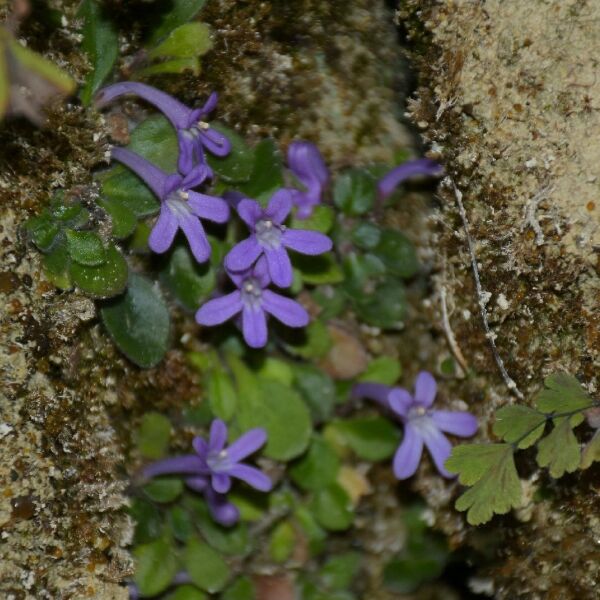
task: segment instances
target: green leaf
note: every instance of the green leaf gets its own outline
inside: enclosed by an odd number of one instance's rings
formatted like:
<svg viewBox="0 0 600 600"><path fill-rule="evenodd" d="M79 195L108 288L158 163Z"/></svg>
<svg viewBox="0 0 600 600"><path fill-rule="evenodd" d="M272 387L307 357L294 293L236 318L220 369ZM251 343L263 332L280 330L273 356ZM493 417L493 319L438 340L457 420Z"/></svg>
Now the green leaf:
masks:
<svg viewBox="0 0 600 600"><path fill-rule="evenodd" d="M376 286L372 292L362 294L354 299L354 307L359 317L371 325L385 329L391 329L401 327L405 316L407 303L406 296L405 287L400 281L392 280L388 280Z"/></svg>
<svg viewBox="0 0 600 600"><path fill-rule="evenodd" d="M160 537L163 527L163 519L161 513L155 504L147 500L140 498L133 498L130 506L128 512L135 523L134 543L137 544L150 542Z"/></svg>
<svg viewBox="0 0 600 600"><path fill-rule="evenodd" d="M327 234L332 228L335 221L335 213L332 207L320 204L314 207L311 216L305 219L300 219L296 217L292 219L290 227L292 229L311 230Z"/></svg>
<svg viewBox="0 0 600 600"><path fill-rule="evenodd" d="M373 206L376 193L376 181L374 177L365 170L357 169L352 169L339 176L335 182L333 190L333 197L335 205L345 214L351 216L359 216L364 214L370 210Z"/></svg>
<svg viewBox="0 0 600 600"><path fill-rule="evenodd" d="M91 266L97 266L103 264L106 259L106 252L103 246L101 238L95 233L90 231L75 231L71 229L66 230L67 247L69 254L74 261L82 265Z"/></svg>
<svg viewBox="0 0 600 600"><path fill-rule="evenodd" d="M249 198L255 199L265 205L271 197L273 193L284 185L283 176L283 163L281 153L272 139L263 139L258 143L254 149L254 160L251 174L248 181L237 188Z"/></svg>
<svg viewBox="0 0 600 600"><path fill-rule="evenodd" d="M489 521L494 514L505 514L512 508L516 508L520 506L522 494L521 483L517 474L514 462L513 449L510 444L463 444L454 447L451 455L444 466L451 472L459 474L459 481L464 485L473 486L459 497L455 505L458 510L463 511L468 510L467 515L468 522L473 525L478 525Z"/></svg>
<svg viewBox="0 0 600 600"><path fill-rule="evenodd" d="M191 514L184 508L178 504L169 508L168 517L168 521L172 532L175 538L180 541L185 542L194 534L196 530L194 521Z"/></svg>
<svg viewBox="0 0 600 600"><path fill-rule="evenodd" d="M251 580L246 577L240 577L222 593L221 600L256 600L256 594L254 586Z"/></svg>
<svg viewBox="0 0 600 600"><path fill-rule="evenodd" d="M32 217L26 221L24 228L30 238L37 247L43 252L49 252L55 244L60 230L59 226L54 222L48 211L44 211L38 216Z"/></svg>
<svg viewBox="0 0 600 600"><path fill-rule="evenodd" d="M597 430L593 437L587 444L584 448L582 453L580 467L582 469L586 469L590 467L594 462L600 461L600 430Z"/></svg>
<svg viewBox="0 0 600 600"><path fill-rule="evenodd" d="M197 310L202 302L212 293L216 284L216 278L214 270L208 261L202 264L194 260L187 244L176 246L169 256L168 261L160 273L161 282L187 310Z"/></svg>
<svg viewBox="0 0 600 600"><path fill-rule="evenodd" d="M549 414L554 413L560 414L571 412L582 411L592 405L592 401L589 395L576 378L566 373L555 373L545 378L544 382L545 388L538 393L536 400L536 406L541 412ZM574 414L571 418L571 424L575 426L582 422L584 418L583 414Z"/></svg>
<svg viewBox="0 0 600 600"><path fill-rule="evenodd" d="M6 42L6 33L4 36L0 36L0 121L4 118L9 107L11 86L10 75L7 62L8 62L8 56L4 49Z"/></svg>
<svg viewBox="0 0 600 600"><path fill-rule="evenodd" d="M70 276L74 284L78 286L82 291L91 296L98 299L111 297L121 293L124 289L127 283L128 267L126 261L114 245L111 245L106 249L105 260L101 265L95 266L88 266L77 263L73 263L70 268Z"/></svg>
<svg viewBox="0 0 600 600"><path fill-rule="evenodd" d="M152 501L163 503L170 503L179 497L183 490L183 483L181 479L177 477L162 477L154 479L143 487L144 492Z"/></svg>
<svg viewBox="0 0 600 600"><path fill-rule="evenodd" d="M288 363L282 360L272 357L265 357L264 360L261 360L259 368L256 370L256 374L261 377L277 381L287 386L291 385L294 379L294 371Z"/></svg>
<svg viewBox="0 0 600 600"><path fill-rule="evenodd" d="M192 513L193 520L196 526L199 530L203 538L209 545L220 553L242 557L248 554L252 548L247 526L243 523L239 523L234 527L226 527L216 523L210 514L208 508L204 499L196 495L186 494L184 497L184 507Z"/></svg>
<svg viewBox="0 0 600 600"><path fill-rule="evenodd" d="M143 415L142 420L137 436L137 446L142 456L151 459L159 459L166 455L169 443L171 431L171 423L168 418L163 415L156 412L148 412Z"/></svg>
<svg viewBox="0 0 600 600"><path fill-rule="evenodd" d="M579 445L572 429L572 424L569 419L562 419L553 429L549 435L545 437L538 443L537 462L540 467L549 467L550 475L554 478L559 478L566 472L573 472L579 467L581 456Z"/></svg>
<svg viewBox="0 0 600 600"><path fill-rule="evenodd" d="M207 389L211 409L215 416L226 421L230 420L235 414L237 403L237 395L231 379L224 369L217 364L214 364L213 368L208 374Z"/></svg>
<svg viewBox="0 0 600 600"><path fill-rule="evenodd" d="M335 402L335 386L332 378L323 371L309 364L304 364L298 363L294 365L295 386L300 392L308 405L314 419L321 421L329 418L332 414Z"/></svg>
<svg viewBox="0 0 600 600"><path fill-rule="evenodd" d="M271 534L269 545L269 553L272 559L278 563L282 563L290 558L297 543L297 537L293 525L288 521L281 521L275 528Z"/></svg>
<svg viewBox="0 0 600 600"><path fill-rule="evenodd" d="M150 42L155 44L168 35L173 30L181 25L190 22L205 4L206 0L170 0L169 4L169 10L166 14L161 16L157 26L151 31Z"/></svg>
<svg viewBox="0 0 600 600"><path fill-rule="evenodd" d="M211 33L210 28L207 24L198 22L191 22L182 25L173 30L163 42L148 52L149 58L170 57L178 58L197 57L204 55L212 48Z"/></svg>
<svg viewBox="0 0 600 600"><path fill-rule="evenodd" d="M344 275L340 267L331 253L315 256L296 254L293 257L292 264L300 271L303 282L311 285L330 284L338 283L344 280Z"/></svg>
<svg viewBox="0 0 600 600"><path fill-rule="evenodd" d="M101 205L111 218L112 228L112 236L117 239L125 239L133 233L137 225L136 214L130 208L113 198L108 198L99 200L100 207Z"/></svg>
<svg viewBox="0 0 600 600"><path fill-rule="evenodd" d="M136 364L145 368L153 367L161 361L168 347L170 323L169 312L155 285L147 279L137 274L131 274L126 293L102 307L101 312L102 319L109 333L121 351Z"/></svg>
<svg viewBox="0 0 600 600"><path fill-rule="evenodd" d="M62 196L56 196L51 203L52 216L61 222L65 227L69 227L73 229L79 229L85 225L89 219L89 211L86 209L78 202L67 203Z"/></svg>
<svg viewBox="0 0 600 600"><path fill-rule="evenodd" d="M359 378L359 381L367 381L392 386L398 381L402 373L402 368L399 360L387 356L383 356L372 360L368 365L367 368Z"/></svg>
<svg viewBox="0 0 600 600"><path fill-rule="evenodd" d="M538 411L529 407L520 405L510 405L501 408L497 411L493 428L493 433L508 443L516 443L519 439L518 448L523 449L527 448L534 444L544 432L546 421L545 416Z"/></svg>
<svg viewBox="0 0 600 600"><path fill-rule="evenodd" d="M244 182L249 180L252 174L254 165L254 156L253 152L246 144L242 137L234 131L219 123L212 121L210 127L226 136L231 143L232 147L230 154L223 158L217 157L211 154L207 154L207 161L209 165L214 171L218 175L224 180L230 182Z"/></svg>
<svg viewBox="0 0 600 600"><path fill-rule="evenodd" d="M149 543L141 545L134 548L133 553L136 564L134 579L138 587L141 594L145 596L154 596L165 590L169 586L177 571L177 562L174 550L169 542L163 539L160 539Z"/></svg>
<svg viewBox="0 0 600 600"><path fill-rule="evenodd" d="M94 69L86 77L85 83L81 93L81 98L84 105L89 105L95 92L99 89L106 77L110 74L118 56L119 41L117 31L113 23L108 17L108 10L102 8L96 0L84 0L79 8L78 16L83 19L83 35L82 48L87 53Z"/></svg>
<svg viewBox="0 0 600 600"><path fill-rule="evenodd" d="M63 238L50 252L43 257L42 262L44 268L44 272L47 278L57 287L64 290L72 288L72 284L69 272L70 262L70 258L67 249L66 240Z"/></svg>
<svg viewBox="0 0 600 600"><path fill-rule="evenodd" d="M190 71L195 75L199 75L201 70L200 60L196 57L188 57L184 58L170 59L144 68L137 71L137 75L141 77L147 77L152 75L165 74L174 74L183 73L186 71Z"/></svg>
<svg viewBox="0 0 600 600"><path fill-rule="evenodd" d="M302 357L308 359L316 359L324 357L331 347L332 343L328 330L324 323L318 319L310 323L306 328L300 331L291 332L295 339L285 344L285 348L290 354Z"/></svg>
<svg viewBox="0 0 600 600"><path fill-rule="evenodd" d="M302 529L309 541L309 548L312 555L318 554L322 552L325 546L325 541L328 537L326 531L320 526L312 512L306 507L301 505L297 507L294 513L294 517Z"/></svg>
<svg viewBox="0 0 600 600"><path fill-rule="evenodd" d="M334 421L327 427L333 431L337 439L338 435L360 458L374 462L384 460L392 456L397 448L400 438L398 429L387 419L380 417L357 417L351 419Z"/></svg>
<svg viewBox="0 0 600 600"><path fill-rule="evenodd" d="M127 170L121 166L117 166L98 177L102 183L102 193L109 200L129 211L133 213L137 219L155 214L159 209L160 205L159 202L151 190L131 171Z"/></svg>
<svg viewBox="0 0 600 600"><path fill-rule="evenodd" d="M177 159L179 151L177 136L173 127L166 117L159 115L155 115L146 119L131 132L131 141L126 148L138 154L168 173L177 172Z"/></svg>
<svg viewBox="0 0 600 600"><path fill-rule="evenodd" d="M343 488L335 482L327 488L316 492L310 503L310 507L318 522L325 528L331 531L339 531L347 529L352 523L353 519L353 513L351 500Z"/></svg>
<svg viewBox="0 0 600 600"><path fill-rule="evenodd" d="M409 278L415 275L419 269L419 264L414 246L403 234L398 231L391 229L386 229L381 232L381 238L374 251L377 255L384 263L388 271L393 274L403 278Z"/></svg>
<svg viewBox="0 0 600 600"><path fill-rule="evenodd" d="M229 362L235 375L238 392L238 403L237 420L243 431L256 427L262 427L267 430L268 442L264 450L265 455L278 460L287 461L301 454L307 447L312 429L308 410L297 392L278 382L265 379L258 379L237 357L229 356Z"/></svg>
<svg viewBox="0 0 600 600"><path fill-rule="evenodd" d="M290 475L293 481L306 490L313 491L325 488L335 482L339 470L340 464L338 457L327 441L315 434L309 447L308 451L299 461L294 464L290 470Z"/></svg>
<svg viewBox="0 0 600 600"><path fill-rule="evenodd" d="M376 247L380 241L382 234L382 232L380 228L373 224L368 222L361 222L352 230L351 239L354 244L361 249L370 250Z"/></svg>
<svg viewBox="0 0 600 600"><path fill-rule="evenodd" d="M197 588L191 585L186 585L178 586L175 591L167 596L165 600L207 600L208 596L203 592Z"/></svg>
<svg viewBox="0 0 600 600"><path fill-rule="evenodd" d="M191 538L186 546L184 554L184 565L193 583L202 589L212 593L217 592L223 588L229 577L229 568L225 562L218 553L209 546L196 538Z"/></svg>
<svg viewBox="0 0 600 600"><path fill-rule="evenodd" d="M357 552L346 552L346 553L330 558L320 572L321 578L326 587L336 590L342 590L350 588L353 581L359 573L361 562L361 555Z"/></svg>

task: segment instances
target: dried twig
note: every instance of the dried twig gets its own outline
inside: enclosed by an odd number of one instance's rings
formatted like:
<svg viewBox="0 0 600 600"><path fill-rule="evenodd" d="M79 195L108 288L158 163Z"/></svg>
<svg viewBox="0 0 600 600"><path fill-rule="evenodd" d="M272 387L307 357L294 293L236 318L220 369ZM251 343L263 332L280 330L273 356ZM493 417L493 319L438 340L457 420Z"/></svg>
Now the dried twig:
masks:
<svg viewBox="0 0 600 600"><path fill-rule="evenodd" d="M468 370L468 366L463 354L458 344L451 327L447 308L446 293L446 288L442 283L440 290L440 297L442 312L442 322L449 346L454 356L465 374Z"/></svg>
<svg viewBox="0 0 600 600"><path fill-rule="evenodd" d="M495 343L496 334L490 329L487 313L486 306L490 296L488 292L484 292L481 285L480 275L472 239L469 232L469 226L466 214L462 200L462 194L450 177L445 177L443 184L453 189L460 216L463 224L469 252L473 274L475 282L479 308L486 336L489 341L494 359L500 371L502 377L509 390L516 395L519 399L525 398L518 388L515 382L509 375Z"/></svg>

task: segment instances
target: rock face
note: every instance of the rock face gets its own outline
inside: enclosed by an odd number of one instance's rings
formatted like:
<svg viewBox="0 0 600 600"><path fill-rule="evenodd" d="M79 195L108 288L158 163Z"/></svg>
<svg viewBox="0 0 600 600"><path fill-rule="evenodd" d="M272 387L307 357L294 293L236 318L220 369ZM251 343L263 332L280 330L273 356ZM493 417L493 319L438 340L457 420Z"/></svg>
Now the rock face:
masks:
<svg viewBox="0 0 600 600"><path fill-rule="evenodd" d="M595 396L600 386L600 261L600 82L595 61L600 49L600 4L582 1L522 2L518 0L493 0L486 3L413 0L399 13L410 21L422 86L410 109L414 120L446 164L448 175L460 190L479 267L485 304L493 338L510 376L527 403L548 373L561 370L576 375ZM530 492L546 498L532 503L521 517L526 523L497 518L490 527L470 537L471 542L498 538L501 564L490 568L498 598L596 598L600 568L596 546L600 531L598 494L592 483L599 467L554 482L528 463ZM487 391L478 404L486 417L515 397L500 376L481 322L463 227L452 187L442 189L438 290L446 299L451 313L447 323L469 367L479 373Z"/></svg>
<svg viewBox="0 0 600 600"><path fill-rule="evenodd" d="M107 125L97 114L74 103L52 109L47 127L40 130L24 122L3 123L0 133L0 499L0 597L21 600L83 598L120 600L128 595L121 581L131 574L131 560L124 549L131 537L131 524L124 513L126 480L123 462L136 414L153 407L179 406L197 392L181 353L174 350L160 368L142 373L119 357L98 324L94 303L76 292L59 292L43 279L39 254L23 239L21 226L28 217L41 212L57 189L81 201L95 217L97 190L92 181L92 169L105 165ZM372 161L394 161L394 153L406 147L410 137L399 123L402 63L390 12L368 0L326 2L313 0L290 3L211 0L201 15L215 30L215 50L204 59L202 79L186 75L151 82L195 104L214 88L221 92L219 116L247 137L271 134L285 144L293 137L306 137L319 144L336 166ZM75 12L79 3L56 0L49 4L64 15L61 27L49 33L31 17L20 32L30 46L69 70L81 82L88 69L80 50ZM122 45L133 53L140 47L129 2L110 2L111 13L123 26ZM123 60L119 77L127 78L127 63Z"/></svg>

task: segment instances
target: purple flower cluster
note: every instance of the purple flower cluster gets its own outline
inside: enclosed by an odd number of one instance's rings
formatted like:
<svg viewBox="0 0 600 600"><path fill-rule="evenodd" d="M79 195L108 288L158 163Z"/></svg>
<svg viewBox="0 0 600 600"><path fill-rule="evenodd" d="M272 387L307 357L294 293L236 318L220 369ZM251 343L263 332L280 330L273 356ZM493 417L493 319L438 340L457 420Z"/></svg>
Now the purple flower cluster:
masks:
<svg viewBox="0 0 600 600"><path fill-rule="evenodd" d="M250 230L250 236L236 245L225 258L225 270L238 289L231 293L209 301L197 311L197 323L208 326L219 324L241 313L242 332L248 345L256 348L263 347L267 341L266 316L270 315L291 327L303 327L309 322L308 314L299 303L267 289L271 283L282 288L291 287L293 275L288 250L314 256L329 251L332 246L331 239L315 231L290 229L284 224L295 204L298 218L307 218L320 201L323 190L329 179L328 171L317 148L309 142L293 142L288 149L288 167L305 189L283 188L276 191L265 209L257 202L238 193L226 194L227 200L193 190L214 176L206 160L206 152L222 158L232 150L229 140L207 122L207 115L216 108L217 94L213 92L202 108L192 109L165 93L142 83L126 82L105 87L96 97L96 106L101 107L122 96L133 94L145 100L163 112L176 130L179 144L178 173L168 174L140 156L124 148L112 148L112 158L124 164L139 176L160 200L160 213L149 235L149 248L156 253L164 253L170 248L179 229L183 232L198 263L208 260L211 249L202 225L202 219L224 224L230 217L230 203Z"/></svg>
<svg viewBox="0 0 600 600"><path fill-rule="evenodd" d="M265 430L261 428L249 430L229 446L226 447L228 432L226 424L218 418L212 422L208 442L196 435L192 443L195 453L161 460L151 464L143 470L143 476L147 479L166 474L180 474L185 476L185 482L188 487L203 494L213 517L217 522L228 526L234 524L239 518L239 512L236 506L229 502L226 495L230 490L233 478L240 479L259 491L267 492L271 490L272 483L269 477L256 468L240 462L264 445L267 439Z"/></svg>
<svg viewBox="0 0 600 600"><path fill-rule="evenodd" d="M475 434L478 426L476 417L467 412L438 410L431 409L437 393L437 383L429 372L421 371L416 378L414 395L404 388L387 386L369 382L357 384L353 389L353 395L357 397L363 396L375 401L387 411L391 413L404 424L404 437L394 456L393 465L395 476L401 480L411 477L416 471L422 456L423 446L427 447L437 469L443 477L450 478L455 477L447 471L444 465L451 453L451 445L444 432L460 437L470 437Z"/></svg>

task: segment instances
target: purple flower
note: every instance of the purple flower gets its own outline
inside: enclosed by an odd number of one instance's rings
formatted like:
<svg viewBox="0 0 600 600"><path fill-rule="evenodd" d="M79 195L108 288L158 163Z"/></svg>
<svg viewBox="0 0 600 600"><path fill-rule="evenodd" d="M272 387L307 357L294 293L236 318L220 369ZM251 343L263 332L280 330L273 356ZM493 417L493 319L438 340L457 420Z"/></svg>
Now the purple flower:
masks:
<svg viewBox="0 0 600 600"><path fill-rule="evenodd" d="M241 200L237 206L238 214L252 231L251 236L234 246L225 258L225 266L229 271L238 272L247 270L261 255L265 256L270 277L275 285L288 288L292 282L292 266L287 252L288 248L304 254L316 255L329 251L333 244L326 235L314 231L289 229L283 224L291 211L292 203L290 191L286 189L279 189L272 197L266 209L262 209L258 202L247 199Z"/></svg>
<svg viewBox="0 0 600 600"><path fill-rule="evenodd" d="M414 397L408 390L398 387L390 387L375 383L358 383L353 389L353 395L366 397L376 401L384 408L393 412L404 424L404 437L394 456L393 467L395 475L399 480L411 477L416 472L425 444L440 474L447 478L455 477L445 469L444 465L451 452L451 444L442 432L462 437L469 437L475 434L478 426L476 417L467 412L436 410L431 408L437 393L437 383L429 372L423 371L416 377Z"/></svg>
<svg viewBox="0 0 600 600"><path fill-rule="evenodd" d="M96 106L102 107L119 97L128 94L134 94L142 98L156 107L169 119L177 131L180 152L178 166L180 172L186 175L197 165L208 169L209 177L213 174L206 165L204 149L213 154L220 157L226 156L231 150L231 144L225 136L211 127L206 121L207 115L215 109L218 99L216 91L212 93L202 108L194 109L189 108L171 96L157 89L142 83L134 82L122 82L107 87L101 90L96 97Z"/></svg>
<svg viewBox="0 0 600 600"><path fill-rule="evenodd" d="M254 467L240 462L265 444L267 437L265 430L261 428L250 429L228 447L225 446L228 435L227 425L221 420L215 419L211 425L208 443L199 436L194 437L192 444L196 453L161 460L151 464L142 471L145 478L168 474L186 474L185 483L191 488L204 494L213 517L219 522L228 525L237 521L239 514L236 507L227 501L225 494L231 489L232 477L246 482L255 489L266 492L271 490L272 483L269 477Z"/></svg>
<svg viewBox="0 0 600 600"><path fill-rule="evenodd" d="M224 296L210 300L200 307L196 314L196 320L200 325L211 326L220 324L241 312L242 330L246 343L253 348L260 348L265 346L267 341L267 330L266 319L267 313L290 327L302 327L307 325L309 320L308 312L297 302L266 289L270 282L265 258L260 258L254 267L241 273L228 273L238 289Z"/></svg>
<svg viewBox="0 0 600 600"><path fill-rule="evenodd" d="M422 159L410 160L396 167L390 171L380 179L377 185L378 199L383 200L390 196L398 185L409 178L416 176L440 176L443 172L443 167L434 161L429 159L424 158Z"/></svg>
<svg viewBox="0 0 600 600"><path fill-rule="evenodd" d="M112 151L112 157L127 166L143 180L161 201L160 214L149 236L149 246L155 253L163 253L169 249L180 227L187 238L194 256L198 262L205 262L210 255L211 249L200 220L204 218L219 223L225 223L229 217L229 207L223 199L192 191L189 189L196 186L206 179L207 169L196 169L184 177L177 174L167 174L140 156L124 148L114 147Z"/></svg>
<svg viewBox="0 0 600 600"><path fill-rule="evenodd" d="M329 173L318 148L310 142L298 141L290 144L288 149L287 160L289 168L298 179L305 187L306 191L291 190L292 200L297 207L297 217L301 219L308 218L312 213L314 207L320 202L323 189L329 181Z"/></svg>

